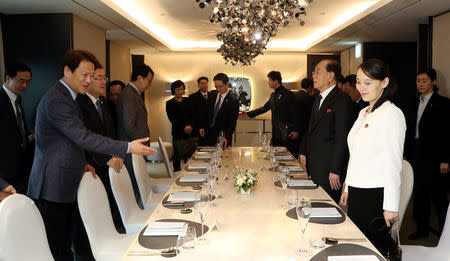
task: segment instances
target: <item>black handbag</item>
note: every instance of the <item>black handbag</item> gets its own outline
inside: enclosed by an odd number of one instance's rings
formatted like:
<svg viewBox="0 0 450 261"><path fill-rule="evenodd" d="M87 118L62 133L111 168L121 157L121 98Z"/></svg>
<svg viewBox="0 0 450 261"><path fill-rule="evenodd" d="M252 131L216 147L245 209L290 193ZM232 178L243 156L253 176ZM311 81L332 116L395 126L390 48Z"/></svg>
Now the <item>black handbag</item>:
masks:
<svg viewBox="0 0 450 261"><path fill-rule="evenodd" d="M178 159L183 160L187 159L192 156L198 146L198 142L199 138L197 137L188 137L190 138L185 138L176 140L172 143L174 143L174 156Z"/></svg>

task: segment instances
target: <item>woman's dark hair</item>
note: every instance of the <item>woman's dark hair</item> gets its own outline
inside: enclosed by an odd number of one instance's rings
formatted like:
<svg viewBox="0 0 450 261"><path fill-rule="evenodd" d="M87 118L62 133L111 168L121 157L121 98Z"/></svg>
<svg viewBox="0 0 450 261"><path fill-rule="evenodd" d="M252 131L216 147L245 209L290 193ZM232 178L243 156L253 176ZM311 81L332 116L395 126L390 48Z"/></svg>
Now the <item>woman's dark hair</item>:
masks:
<svg viewBox="0 0 450 261"><path fill-rule="evenodd" d="M282 84L282 77L280 72L278 71L272 71L268 73L267 77L268 77L273 81L278 81L279 84Z"/></svg>
<svg viewBox="0 0 450 261"><path fill-rule="evenodd" d="M199 84L201 80L206 80L208 83L209 79L205 76L202 76L197 79L197 83Z"/></svg>
<svg viewBox="0 0 450 261"><path fill-rule="evenodd" d="M175 95L175 90L180 87L182 86L185 90L185 85L181 80L178 80L174 81L171 85L171 94L174 95Z"/></svg>
<svg viewBox="0 0 450 261"><path fill-rule="evenodd" d="M437 75L436 71L432 68L427 68L420 70L417 74L417 76L421 74L425 74L433 81L437 79ZM433 85L433 91L437 91L440 89L435 85Z"/></svg>
<svg viewBox="0 0 450 261"><path fill-rule="evenodd" d="M386 64L382 60L378 59L368 59L361 64L358 68L362 70L365 75L372 79L377 80L383 81L386 77L389 78L389 71ZM384 89L380 98L376 102L372 109L372 112L380 106L386 101L390 101L392 102L395 96L397 89L397 85L390 79L389 79L389 83Z"/></svg>

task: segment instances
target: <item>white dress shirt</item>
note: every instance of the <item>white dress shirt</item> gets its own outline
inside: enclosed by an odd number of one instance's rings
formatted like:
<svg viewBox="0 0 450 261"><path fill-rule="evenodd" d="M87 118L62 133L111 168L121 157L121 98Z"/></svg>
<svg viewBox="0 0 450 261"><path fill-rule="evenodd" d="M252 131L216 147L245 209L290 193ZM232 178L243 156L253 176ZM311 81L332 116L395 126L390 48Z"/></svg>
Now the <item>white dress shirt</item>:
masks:
<svg viewBox="0 0 450 261"><path fill-rule="evenodd" d="M86 92L86 94L90 99L94 105L94 106L98 106L96 104L97 100L99 100L99 98L96 98L92 95Z"/></svg>
<svg viewBox="0 0 450 261"><path fill-rule="evenodd" d="M415 137L417 140L419 137L419 124L424 111L427 105L427 104L431 97L433 93L432 91L431 93L422 98L420 95L419 102L417 116L416 126Z"/></svg>
<svg viewBox="0 0 450 261"><path fill-rule="evenodd" d="M348 192L348 186L360 188L384 188L383 210L398 212L399 208L403 151L406 127L405 119L402 111L391 102L386 101L372 113L366 114L368 107L362 109L357 120L354 124L348 135L348 143L350 155L347 172L345 191Z"/></svg>
<svg viewBox="0 0 450 261"><path fill-rule="evenodd" d="M223 102L229 91L228 89L227 92L223 94L218 93L216 99L214 109L219 99L219 95L222 95L222 98L218 108L220 109L222 104L223 104Z"/></svg>
<svg viewBox="0 0 450 261"><path fill-rule="evenodd" d="M321 93L320 94L322 98L321 98L318 110L320 110L320 108L326 97L335 87L337 85L333 85L335 86L330 87Z"/></svg>

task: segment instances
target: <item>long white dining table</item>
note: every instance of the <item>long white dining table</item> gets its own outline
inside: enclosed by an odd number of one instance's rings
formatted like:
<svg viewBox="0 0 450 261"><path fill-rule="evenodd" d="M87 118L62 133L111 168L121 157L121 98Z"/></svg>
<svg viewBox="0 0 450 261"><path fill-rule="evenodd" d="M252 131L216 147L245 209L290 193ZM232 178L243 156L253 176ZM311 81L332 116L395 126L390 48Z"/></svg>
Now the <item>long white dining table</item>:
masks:
<svg viewBox="0 0 450 261"><path fill-rule="evenodd" d="M216 207L210 207L207 214L205 223L210 227L215 223L219 224L218 228L208 231L205 235L209 242L208 244L197 244L194 250L186 251L182 248L178 256L168 259L177 260L272 260L308 260L323 249L312 249L309 245L309 239L325 236L337 238L356 238L365 240L355 243L373 250L379 254L375 247L367 240L363 234L348 217L343 223L331 225L308 223L304 239L301 243L301 232L298 221L286 216L287 208L282 208L283 193L282 188L274 185L277 174L269 170L271 162L263 158L267 155L256 147L234 147L224 151L218 175L219 180L214 190L216 196L219 192L221 196L214 200ZM258 183L249 196L238 194L234 184L233 176L236 167L248 169L258 173ZM160 203L149 218L147 223L163 219L180 219L194 221L200 223L199 214L193 209L192 213L182 214L179 209L170 209L165 207ZM144 260L167 260L167 258L158 255L154 256L132 256L129 252L149 250L139 244L137 236L122 258L123 261ZM316 200L324 200L328 203L336 205L322 188L318 187L317 189L297 190L298 197L305 197ZM307 256L298 255L297 250L303 242L311 250ZM167 193L192 190L192 187L184 187L174 184ZM205 162L201 160L196 160L192 157L187 164ZM183 170L181 175L189 172ZM230 178L224 180L225 175Z"/></svg>

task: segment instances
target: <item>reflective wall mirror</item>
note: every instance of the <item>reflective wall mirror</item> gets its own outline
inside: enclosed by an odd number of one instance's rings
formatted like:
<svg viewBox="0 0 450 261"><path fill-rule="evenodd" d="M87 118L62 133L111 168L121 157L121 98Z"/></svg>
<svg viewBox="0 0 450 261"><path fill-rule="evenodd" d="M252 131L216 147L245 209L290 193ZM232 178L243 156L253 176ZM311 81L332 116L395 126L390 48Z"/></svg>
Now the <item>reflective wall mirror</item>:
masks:
<svg viewBox="0 0 450 261"><path fill-rule="evenodd" d="M251 103L251 83L249 78L241 77L230 77L230 86L236 94L238 98L240 106L240 111L249 111Z"/></svg>

